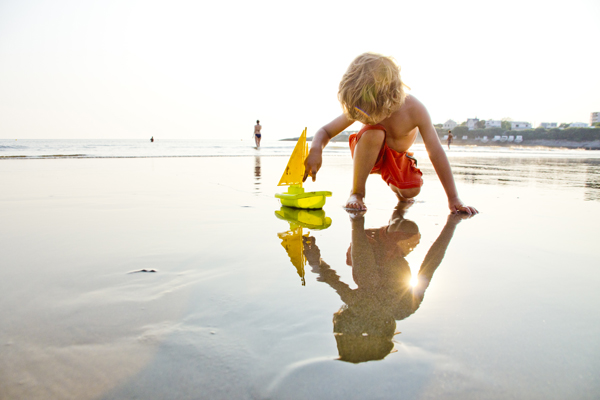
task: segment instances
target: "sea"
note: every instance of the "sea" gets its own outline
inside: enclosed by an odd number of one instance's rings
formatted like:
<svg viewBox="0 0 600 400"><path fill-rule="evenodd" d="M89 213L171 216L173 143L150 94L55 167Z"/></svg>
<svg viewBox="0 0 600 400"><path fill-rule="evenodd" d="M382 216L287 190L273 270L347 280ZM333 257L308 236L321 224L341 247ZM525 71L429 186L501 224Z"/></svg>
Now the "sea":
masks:
<svg viewBox="0 0 600 400"><path fill-rule="evenodd" d="M153 143L148 140L116 139L0 139L0 159L92 158L147 158L170 157L222 157L267 156L289 156L296 142L285 140L262 140L260 148L256 148L252 140L157 140ZM463 146L457 145L447 152L449 157L474 155L479 156L527 157L550 157L584 159L600 159L600 151L595 151L559 148L515 146L510 147L490 146ZM324 151L324 155L349 155L350 151L346 142L330 142ZM426 153L425 145L417 143L410 149L418 155Z"/></svg>
<svg viewBox="0 0 600 400"><path fill-rule="evenodd" d="M0 159L7 159L24 158L29 159L52 158L142 158L165 157L219 157L223 156L232 157L255 156L288 156L297 142L291 141L262 141L259 149L255 148L254 141L232 140L158 140L154 142L147 140L106 139L90 140L41 140L37 139L19 140L0 140ZM347 144L332 144L326 148L326 154L349 154Z"/></svg>
<svg viewBox="0 0 600 400"><path fill-rule="evenodd" d="M412 146L425 182L415 203L400 203L379 176L369 177L366 215L349 215L343 207L351 185L353 165L347 143L329 143L317 181L306 181L305 189L331 191L323 210L303 212L283 208L274 194L286 190L277 185L296 142L263 140L258 150L250 140L10 140L0 142L0 399L241 399L399 399L599 399L600 387L600 318L600 254L597 243L600 214L600 151L536 147L444 146L462 201L480 211L474 216L449 214L445 192L422 144Z"/></svg>

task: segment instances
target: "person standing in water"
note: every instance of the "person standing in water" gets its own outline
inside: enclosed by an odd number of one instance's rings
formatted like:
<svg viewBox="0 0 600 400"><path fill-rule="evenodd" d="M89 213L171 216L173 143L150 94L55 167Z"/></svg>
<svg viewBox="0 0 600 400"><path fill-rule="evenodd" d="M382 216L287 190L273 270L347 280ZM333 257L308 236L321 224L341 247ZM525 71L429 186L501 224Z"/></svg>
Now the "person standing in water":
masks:
<svg viewBox="0 0 600 400"><path fill-rule="evenodd" d="M257 120L254 129L254 136L257 149L259 146L260 148L261 135L261 131L262 127L259 120Z"/></svg>
<svg viewBox="0 0 600 400"><path fill-rule="evenodd" d="M453 135L451 131L449 129L448 133L447 142L448 149L450 149L450 146L453 141Z"/></svg>

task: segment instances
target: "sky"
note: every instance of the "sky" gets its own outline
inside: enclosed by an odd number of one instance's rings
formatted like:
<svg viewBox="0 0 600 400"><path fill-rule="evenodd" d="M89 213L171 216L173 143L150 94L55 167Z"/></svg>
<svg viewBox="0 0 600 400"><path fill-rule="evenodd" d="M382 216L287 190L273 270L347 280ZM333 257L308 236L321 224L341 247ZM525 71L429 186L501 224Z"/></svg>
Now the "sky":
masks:
<svg viewBox="0 0 600 400"><path fill-rule="evenodd" d="M373 1L250 1L111 0L0 0L0 139L148 139L251 139L256 119L261 119L264 140L298 136L306 126L310 135L342 112L336 97L339 81L351 61L366 50L394 57L401 68L402 79L411 89L409 93L425 104L435 124L451 119L460 123L468 118L525 120L536 126L543 122L589 122L591 112L600 111L600 0L543 1L520 0L492 1Z"/></svg>

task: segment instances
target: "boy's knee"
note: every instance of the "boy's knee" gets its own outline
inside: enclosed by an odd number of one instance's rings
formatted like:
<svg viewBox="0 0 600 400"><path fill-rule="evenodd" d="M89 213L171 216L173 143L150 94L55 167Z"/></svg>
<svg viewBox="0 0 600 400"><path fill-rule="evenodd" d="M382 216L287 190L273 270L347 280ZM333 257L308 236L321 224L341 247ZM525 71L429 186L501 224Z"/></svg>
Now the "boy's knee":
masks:
<svg viewBox="0 0 600 400"><path fill-rule="evenodd" d="M417 188L397 189L397 191L402 197L407 198L407 199L416 197L420 192L421 188L419 187L415 187Z"/></svg>
<svg viewBox="0 0 600 400"><path fill-rule="evenodd" d="M385 135L384 131L377 129L372 130L368 130L363 133L358 142L357 145L361 143L368 144L369 146L374 145L381 146L385 139Z"/></svg>

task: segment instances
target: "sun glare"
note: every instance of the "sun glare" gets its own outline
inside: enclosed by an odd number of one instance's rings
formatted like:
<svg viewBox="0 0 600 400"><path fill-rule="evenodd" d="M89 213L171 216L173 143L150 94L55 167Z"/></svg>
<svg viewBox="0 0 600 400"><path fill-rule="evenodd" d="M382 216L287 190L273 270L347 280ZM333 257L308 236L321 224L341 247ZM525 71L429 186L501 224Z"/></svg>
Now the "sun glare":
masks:
<svg viewBox="0 0 600 400"><path fill-rule="evenodd" d="M418 276L415 276L411 277L410 281L410 285L413 287L417 286L419 282Z"/></svg>

